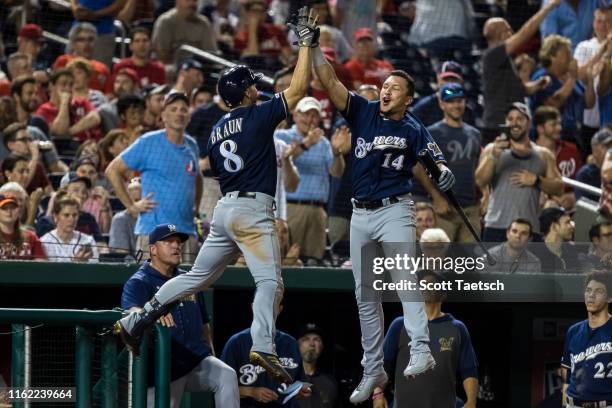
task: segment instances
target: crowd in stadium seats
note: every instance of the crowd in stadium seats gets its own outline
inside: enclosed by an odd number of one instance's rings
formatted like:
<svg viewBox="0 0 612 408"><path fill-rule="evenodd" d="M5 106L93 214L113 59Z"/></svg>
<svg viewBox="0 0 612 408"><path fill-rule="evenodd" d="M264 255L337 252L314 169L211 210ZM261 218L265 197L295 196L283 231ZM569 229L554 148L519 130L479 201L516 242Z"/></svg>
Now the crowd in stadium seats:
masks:
<svg viewBox="0 0 612 408"><path fill-rule="evenodd" d="M164 128L163 99L170 91L185 93L191 103L188 129L203 177L203 194L196 214L198 228L189 250L196 253L221 193L209 169L207 143L212 125L230 109L216 96L215 82L223 67L182 47L187 45L251 67L275 79L273 84L260 83L261 99L288 88L297 51L294 36L284 24L288 16L305 2L319 14L321 48L346 86L369 99L378 99L378 88L392 69L405 69L415 80L417 97L412 110L438 142L458 180L455 192L473 225L489 243L508 242L506 256L515 256L510 244L523 226L528 227L527 241L544 242L548 252L538 255L543 267L551 255L564 261L562 254L574 249L573 234L560 234L566 217L571 221L579 200L589 200L599 211L589 222L591 249L578 257L600 259L612 251L612 239L607 232L612 222L612 10L606 0L565 1L545 0L539 8L528 6L512 11L505 2L471 0L336 0L165 0L80 0L65 3L40 0L34 4L10 3L0 11L0 149L2 196L0 203L0 259L110 260L120 253L135 259L140 246L134 229L140 213L126 207L104 174L108 164L147 133ZM348 233L351 211L349 129L313 72L310 91L275 135L280 174L277 217L288 265L339 265L348 260ZM412 194L417 204L417 239L429 228L441 228L451 243L467 243L475 241L465 225L418 165ZM165 196L141 197L139 176L148 172L132 148L131 155L140 168L122 179L133 202L153 201ZM562 176L602 190L601 195L565 184ZM552 208L562 215L543 225L542 219ZM82 236L84 240L69 250L59 249ZM149 159L164 164L163 148L159 156ZM52 250L49 236L60 239ZM564 271L578 271L563 263Z"/></svg>

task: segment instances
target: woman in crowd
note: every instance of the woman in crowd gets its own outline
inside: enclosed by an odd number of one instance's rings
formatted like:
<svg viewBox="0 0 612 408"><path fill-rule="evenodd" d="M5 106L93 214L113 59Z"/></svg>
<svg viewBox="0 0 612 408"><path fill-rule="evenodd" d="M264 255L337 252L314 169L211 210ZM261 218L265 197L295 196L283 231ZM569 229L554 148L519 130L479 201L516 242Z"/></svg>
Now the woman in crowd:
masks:
<svg viewBox="0 0 612 408"><path fill-rule="evenodd" d="M20 221L21 208L18 202L14 198L0 194L0 259L4 260L9 259L29 260L40 259L46 259L46 255L41 243L35 233L29 230L22 228Z"/></svg>
<svg viewBox="0 0 612 408"><path fill-rule="evenodd" d="M129 139L124 129L113 129L107 133L105 137L98 143L102 161L101 162L100 171L103 173L110 162L129 146Z"/></svg>
<svg viewBox="0 0 612 408"><path fill-rule="evenodd" d="M76 230L77 221L79 216L80 204L78 200L70 196L64 196L54 202L52 212L54 221L56 228L44 235L41 240L50 261L57 262L97 262L99 257L98 250L95 242L92 236L80 232Z"/></svg>
<svg viewBox="0 0 612 408"><path fill-rule="evenodd" d="M15 182L8 182L0 187L0 195L11 197L19 204L20 210L20 218L23 226L29 229L34 229L34 225L39 211L39 206L44 194L43 190L39 188L30 195L28 195L25 189L19 184Z"/></svg>

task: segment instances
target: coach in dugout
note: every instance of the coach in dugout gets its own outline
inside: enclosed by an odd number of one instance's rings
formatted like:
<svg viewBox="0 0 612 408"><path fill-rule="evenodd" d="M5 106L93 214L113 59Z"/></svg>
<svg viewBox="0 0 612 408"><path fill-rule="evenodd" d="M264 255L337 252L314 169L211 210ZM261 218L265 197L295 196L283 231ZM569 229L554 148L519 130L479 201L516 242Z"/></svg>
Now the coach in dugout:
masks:
<svg viewBox="0 0 612 408"><path fill-rule="evenodd" d="M596 270L590 273L585 279L584 300L587 311L588 318L570 327L567 332L561 364L565 371L565 379L566 383L563 388L563 406L569 408L581 407L602 408L612 408L612 321L609 306L612 301L612 271Z"/></svg>
<svg viewBox="0 0 612 408"><path fill-rule="evenodd" d="M458 407L475 408L478 390L478 371L476 354L472 346L470 335L465 325L450 314L442 312L442 303L446 296L444 291L422 291L427 316L431 350L437 364L435 369L408 380L403 374L403 369L406 365L410 355L410 339L403 325L403 317L396 318L390 325L384 341L384 360L385 370L392 376L395 389L393 406L399 408L453 408L459 403L456 394L456 381L460 377L468 400ZM437 273L429 270L423 270L417 273L419 281L429 284L443 282L444 278ZM388 408L382 388L375 388L373 395L373 408Z"/></svg>
<svg viewBox="0 0 612 408"><path fill-rule="evenodd" d="M201 292L179 300L170 313L162 317L159 322L171 330L170 408L179 408L183 391L210 391L215 393L215 406L226 408L239 408L238 384L235 371L213 355L212 344L207 313ZM188 238L187 234L179 232L174 224L160 224L149 234L149 249L151 257L140 268L124 285L121 301L122 308L129 311L140 310L144 305L166 281L183 272L178 267L181 257L181 247ZM148 408L154 406L154 387L149 387L147 395Z"/></svg>

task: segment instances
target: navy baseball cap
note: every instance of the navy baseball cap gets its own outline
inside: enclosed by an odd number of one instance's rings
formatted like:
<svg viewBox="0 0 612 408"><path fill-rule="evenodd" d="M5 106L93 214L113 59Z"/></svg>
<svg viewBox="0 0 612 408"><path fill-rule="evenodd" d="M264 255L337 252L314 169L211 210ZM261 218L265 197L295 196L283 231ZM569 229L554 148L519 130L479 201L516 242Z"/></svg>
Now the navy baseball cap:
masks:
<svg viewBox="0 0 612 408"><path fill-rule="evenodd" d="M149 235L149 245L152 245L159 241L167 238L173 236L178 236L181 240L181 242L185 242L189 239L189 235L185 233L178 232L175 225L171 224L158 224L155 228Z"/></svg>
<svg viewBox="0 0 612 408"><path fill-rule="evenodd" d="M308 334L316 334L320 336L322 338L324 337L324 333L322 329L315 323L313 323L309 322L301 326L298 330L297 334L297 339L299 339L303 337Z"/></svg>
<svg viewBox="0 0 612 408"><path fill-rule="evenodd" d="M70 171L72 172L69 172L67 178L65 175L62 179L60 183L60 187L64 187L66 185L77 182L83 182L86 186L87 189L91 189L92 185L91 180L87 177L82 176L78 176L75 171Z"/></svg>
<svg viewBox="0 0 612 408"><path fill-rule="evenodd" d="M458 83L448 83L443 85L440 91L440 95L442 100L446 102L455 99L460 98L465 99L465 95L463 87Z"/></svg>

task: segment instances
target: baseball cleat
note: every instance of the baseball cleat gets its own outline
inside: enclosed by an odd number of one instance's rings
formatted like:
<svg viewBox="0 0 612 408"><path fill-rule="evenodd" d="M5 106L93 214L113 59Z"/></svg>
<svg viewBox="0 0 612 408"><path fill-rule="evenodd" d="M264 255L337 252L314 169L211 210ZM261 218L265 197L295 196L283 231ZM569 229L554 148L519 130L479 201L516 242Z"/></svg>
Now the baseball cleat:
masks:
<svg viewBox="0 0 612 408"><path fill-rule="evenodd" d="M436 364L435 360L430 352L423 352L421 353L416 353L411 355L410 360L406 368L403 373L404 376L408 378L413 378L417 375L421 374L427 371L427 370L434 369Z"/></svg>
<svg viewBox="0 0 612 408"><path fill-rule="evenodd" d="M377 387L384 388L389 379L387 375L384 371L376 375L372 376L364 375L361 380L359 384L352 393L350 397L350 403L357 404L363 402L369 399L372 394L373 390Z"/></svg>
<svg viewBox="0 0 612 408"><path fill-rule="evenodd" d="M291 376L284 368L281 364L277 356L273 354L266 353L258 351L251 351L249 355L250 362L254 364L258 365L265 369L270 375L278 381L282 383L290 384L294 382Z"/></svg>
<svg viewBox="0 0 612 408"><path fill-rule="evenodd" d="M119 336L123 342L130 352L132 352L134 356L139 356L140 342L141 338L130 335L121 324L121 319L114 324L113 329L113 333Z"/></svg>

